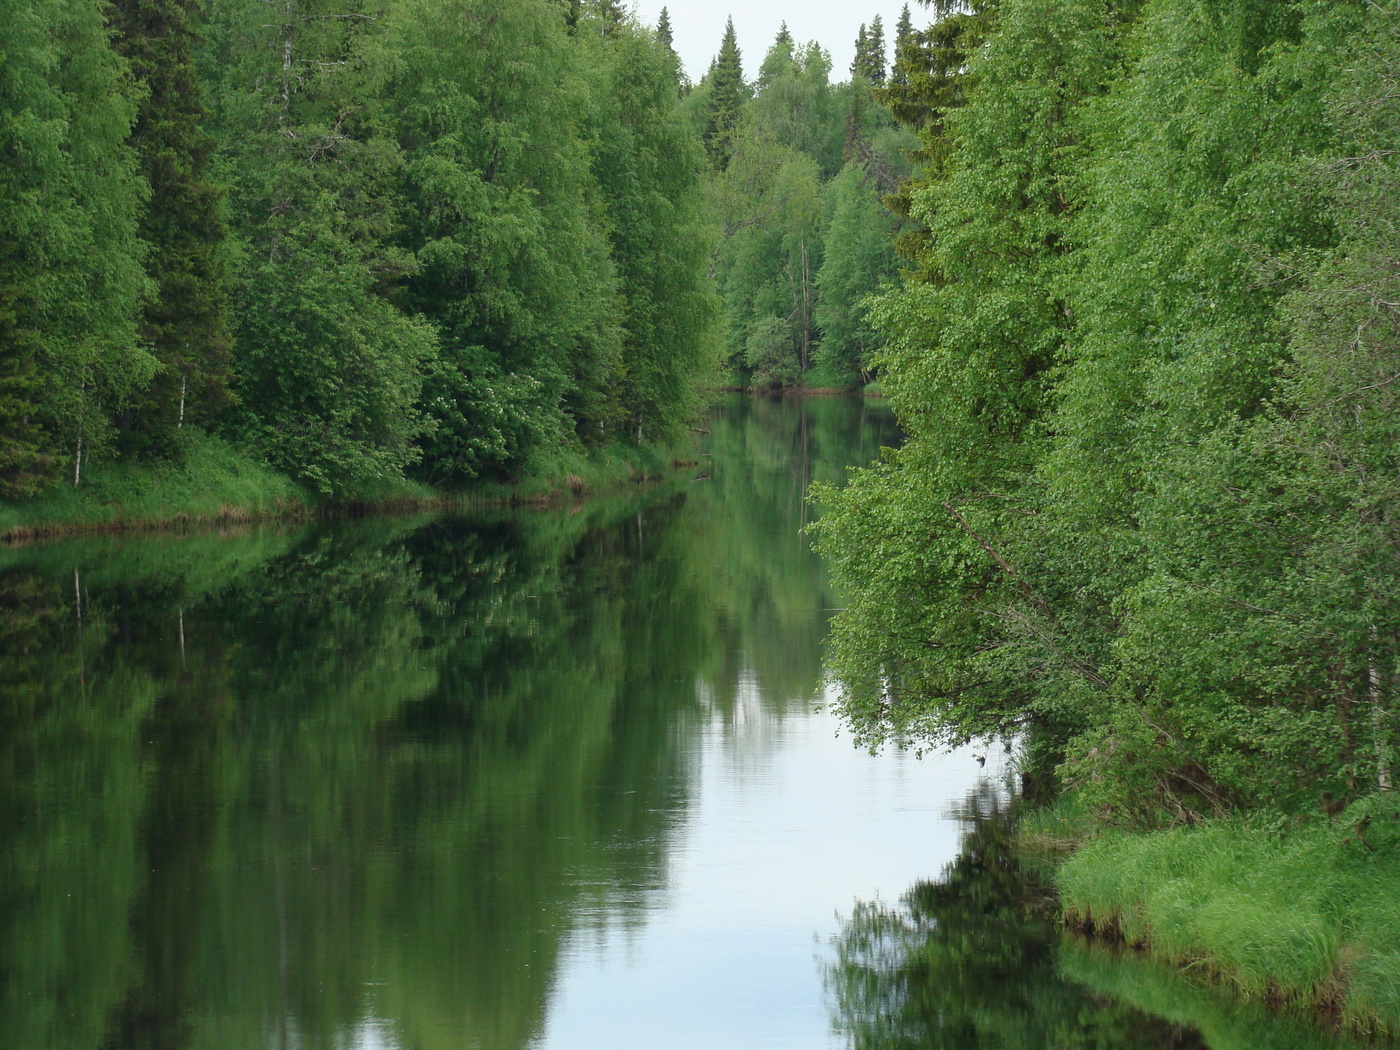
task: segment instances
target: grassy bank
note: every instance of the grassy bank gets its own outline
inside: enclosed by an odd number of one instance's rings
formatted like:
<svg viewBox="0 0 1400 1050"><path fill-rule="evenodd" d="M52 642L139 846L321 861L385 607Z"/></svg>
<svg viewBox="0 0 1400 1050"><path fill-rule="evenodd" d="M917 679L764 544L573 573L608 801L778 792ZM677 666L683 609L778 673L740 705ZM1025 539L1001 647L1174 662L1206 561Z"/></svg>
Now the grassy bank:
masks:
<svg viewBox="0 0 1400 1050"><path fill-rule="evenodd" d="M498 504L545 503L631 483L657 480L694 462L689 453L672 449L613 447L598 450L562 449L534 465L528 475L509 483L484 483L457 489L437 489L402 478L326 503L260 459L219 438L199 435L191 440L180 462L113 464L88 472L79 488L61 484L34 499L18 503L0 502L0 542L14 543L47 537L144 529L183 528L242 522L306 519L320 515L352 512L441 510Z"/></svg>
<svg viewBox="0 0 1400 1050"><path fill-rule="evenodd" d="M1148 834L1100 832L1065 856L1055 875L1067 925L1101 938L1120 939L1195 974L1219 980L1248 998L1322 1009L1349 1028L1367 1034L1400 1034L1400 804L1387 799L1351 808L1342 816L1266 820L1235 818ZM1086 826L1071 804L1027 818L1022 832L1032 846L1063 848L1084 832Z"/></svg>

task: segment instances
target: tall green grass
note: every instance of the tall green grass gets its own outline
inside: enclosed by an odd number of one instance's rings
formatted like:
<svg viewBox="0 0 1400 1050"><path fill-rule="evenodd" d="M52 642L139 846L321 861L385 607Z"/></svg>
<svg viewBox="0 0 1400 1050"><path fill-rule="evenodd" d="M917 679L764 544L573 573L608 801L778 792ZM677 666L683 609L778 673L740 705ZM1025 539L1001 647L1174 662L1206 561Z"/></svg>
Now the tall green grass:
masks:
<svg viewBox="0 0 1400 1050"><path fill-rule="evenodd" d="M255 455L223 439L193 431L185 440L184 455L177 461L105 464L85 474L81 487L59 484L39 497L20 503L0 502L0 539L12 540L58 534L156 526L175 526L304 517L325 509L313 495ZM440 490L408 479L389 479L376 488L349 493L333 506L418 509L538 502L608 490L636 482L656 480L695 462L688 448L644 448L616 445L594 450L567 446L535 460L522 478L508 483L478 482L457 490Z"/></svg>
<svg viewBox="0 0 1400 1050"><path fill-rule="evenodd" d="M20 503L0 503L0 536L116 525L134 525L178 521L212 521L281 515L307 506L311 497L290 479L222 438L192 432L186 440L182 460L151 463L112 463L87 472L80 487L61 483L37 498Z"/></svg>
<svg viewBox="0 0 1400 1050"><path fill-rule="evenodd" d="M1056 880L1068 922L1120 932L1128 943L1149 946L1154 955L1219 976L1247 996L1293 999L1338 1007L1344 1019L1356 1028L1400 1033L1400 806L1390 798L1379 798L1352 808L1338 821L1315 820L1303 825L1233 819L1146 835L1105 834L1081 847L1060 867Z"/></svg>

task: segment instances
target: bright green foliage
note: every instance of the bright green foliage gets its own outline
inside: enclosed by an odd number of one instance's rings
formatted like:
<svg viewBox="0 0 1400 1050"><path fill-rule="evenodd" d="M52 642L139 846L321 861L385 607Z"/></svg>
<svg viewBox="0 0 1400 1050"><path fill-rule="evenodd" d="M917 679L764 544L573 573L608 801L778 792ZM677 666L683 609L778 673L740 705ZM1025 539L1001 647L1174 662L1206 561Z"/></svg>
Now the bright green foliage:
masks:
<svg viewBox="0 0 1400 1050"><path fill-rule="evenodd" d="M219 131L240 175L230 202L242 260L235 287L241 434L259 443L272 463L326 496L336 496L398 475L415 456L411 442L425 425L415 406L423 364L434 355L433 331L400 311L392 300L414 262L392 243L401 210L393 196L400 162L396 145L377 123L376 100L385 74L379 56L382 17L343 0L285 0L271 19L266 6L215 10L214 40L220 60Z"/></svg>
<svg viewBox="0 0 1400 1050"><path fill-rule="evenodd" d="M859 304L893 274L890 240L895 224L879 203L882 194L892 191L907 168L902 152L913 143L870 98L867 79L831 85L829 55L815 43L797 44L785 25L763 59L752 99L742 109L728 166L711 177L712 216L723 239L713 263L726 313L725 351L732 371L763 387L796 386L816 363L827 322L835 326L827 345L833 375L852 380L869 371L875 342ZM818 276L830 251L837 257L823 287ZM710 91L708 82L693 94ZM837 178L844 167L854 174Z"/></svg>
<svg viewBox="0 0 1400 1050"><path fill-rule="evenodd" d="M725 240L719 254L719 286L725 302L729 346L738 350L760 384L789 385L811 364L814 340L815 280L821 261L820 171L812 158L769 138L745 135L728 168L717 182L717 198Z"/></svg>
<svg viewBox="0 0 1400 1050"><path fill-rule="evenodd" d="M817 161L824 179L832 177L841 166L840 106L836 91L829 81L831 65L828 54L813 41L800 46L780 34L768 52L761 68L754 98L745 110L742 136L765 135L792 149L805 153Z"/></svg>
<svg viewBox="0 0 1400 1050"><path fill-rule="evenodd" d="M13 498L33 492L66 463L74 483L80 482L82 458L98 454L111 443L111 416L150 380L156 362L137 342L136 314L147 289L135 224L145 193L132 155L123 148L134 117L136 91L108 43L102 5L89 0L22 2L0 4L0 152L6 158L0 184L0 497Z"/></svg>
<svg viewBox="0 0 1400 1050"><path fill-rule="evenodd" d="M873 180L861 165L851 162L825 188L829 218L825 236L825 255L817 279L818 296L814 319L822 334L817 356L829 374L869 380L869 362L882 341L867 318L866 297L895 279L896 269L890 216L881 206Z"/></svg>
<svg viewBox="0 0 1400 1050"><path fill-rule="evenodd" d="M944 740L1013 727L1032 701L1031 682L1053 672L1077 690L1083 657L1026 577L1036 563L1005 544L1035 513L1039 495L1024 482L1042 440L1033 424L1047 404L1048 380L1068 329L1069 313L1055 291L1073 208L1065 184L1081 133L1073 102L1093 97L1116 53L1116 36L1102 2L1054 3L1029 0L1005 10L1002 30L977 65L982 106L955 113L963 147L948 178L915 195L915 216L933 230L932 266L942 279L883 297L874 314L890 341L885 353L886 383L911 440L887 466L856 480L829 526L842 538L827 549L854 555L840 570L854 586L851 610L837 625L848 686L847 713L871 743L914 730ZM1025 619L1036 643L1022 641L1017 622Z"/></svg>
<svg viewBox="0 0 1400 1050"><path fill-rule="evenodd" d="M596 436L614 419L610 397L621 371L618 287L596 205L580 123L589 106L587 89L559 21L545 3L414 1L395 8L392 41L399 69L390 92L397 138L403 152L410 210L403 235L420 269L410 284L412 304L436 325L442 337L443 365L431 373L423 400L442 431L428 444L430 477L452 477L494 442L505 440L503 455L481 462L496 474L515 471L531 453L531 436L561 438L566 416L585 436ZM528 422L507 432L493 430L491 401L535 385L538 393L515 407ZM458 401L475 390L484 398L463 415Z"/></svg>
<svg viewBox="0 0 1400 1050"><path fill-rule="evenodd" d="M1390 101L1400 50L1395 11L1370 5L1004 0L994 10L963 12L987 37L963 73L956 62L888 90L896 110L923 129L926 168L908 189L917 269L874 312L885 338L884 379L911 439L883 465L856 478L823 528L852 605L837 627L837 669L847 683L846 711L866 740L947 741L1034 724L1062 740L1069 775L1108 819L1143 824L1182 821L1258 803L1296 807L1391 785L1399 609L1392 507L1397 496L1394 290L1394 166L1384 142L1399 117Z"/></svg>
<svg viewBox="0 0 1400 1050"><path fill-rule="evenodd" d="M223 193L210 166L215 143L200 125L206 115L193 58L202 6L201 0L117 0L110 9L115 41L143 92L131 138L152 191L142 212L140 234L147 247L146 268L157 287L144 312L142 334L161 366L154 380L122 418L128 445L139 450L167 448L183 423L210 424L230 400L231 344L227 321L221 248L225 233L221 208Z"/></svg>
<svg viewBox="0 0 1400 1050"><path fill-rule="evenodd" d="M611 35L587 62L595 72L592 171L599 187L621 305L621 360L606 419L617 419L638 439L669 439L700 410L696 381L714 373L718 364L712 334L716 305L703 277L710 245L703 215L703 153L675 106L678 86L674 53L639 29Z"/></svg>
<svg viewBox="0 0 1400 1050"><path fill-rule="evenodd" d="M204 6L197 0L87 0L66 4L18 5L0 33L0 143L10 158L0 184L0 498L22 497L111 447L115 422L127 453L180 456L199 441L183 424L222 431L323 497L349 498L392 488L417 461L434 481L513 476L536 455L584 455L584 444L666 441L698 410L698 391L713 366L711 285L704 271L711 233L701 215L700 138L681 115L677 56L612 0L449 3L441 0L262 0Z"/></svg>

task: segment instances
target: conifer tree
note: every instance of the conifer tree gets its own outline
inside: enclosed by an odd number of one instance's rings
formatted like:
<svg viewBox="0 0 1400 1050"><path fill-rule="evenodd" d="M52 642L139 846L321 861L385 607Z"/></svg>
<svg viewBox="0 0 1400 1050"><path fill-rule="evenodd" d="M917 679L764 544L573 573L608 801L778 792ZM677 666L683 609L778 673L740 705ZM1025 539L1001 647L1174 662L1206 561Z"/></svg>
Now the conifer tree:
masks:
<svg viewBox="0 0 1400 1050"><path fill-rule="evenodd" d="M667 50L674 51L674 43L673 32L668 9L663 6L659 15L655 31L656 38Z"/></svg>
<svg viewBox="0 0 1400 1050"><path fill-rule="evenodd" d="M744 80L740 52L731 16L727 22L719 53L712 63L705 80L711 92L703 140L712 165L721 170L726 167L734 152L734 138L741 108L749 96Z"/></svg>
<svg viewBox="0 0 1400 1050"><path fill-rule="evenodd" d="M220 247L225 235L221 210L223 192L209 171L214 142L200 127L205 115L193 53L198 41L201 0L115 0L109 16L117 49L128 59L134 76L145 87L131 139L152 192L141 215L140 235L147 246L146 269L158 289L144 309L142 333L162 368L126 415L129 446L140 449L163 445L186 422L203 422L213 417L229 400L231 349L225 314Z"/></svg>
<svg viewBox="0 0 1400 1050"><path fill-rule="evenodd" d="M871 82L877 85L884 82L886 74L886 58L883 24L881 15L876 15L871 22L867 37L866 74Z"/></svg>
<svg viewBox="0 0 1400 1050"><path fill-rule="evenodd" d="M897 24L894 45L894 54L889 73L889 83L894 86L903 86L907 84L908 78L904 66L900 61L900 56L911 46L913 34L912 22L908 4L904 4Z"/></svg>

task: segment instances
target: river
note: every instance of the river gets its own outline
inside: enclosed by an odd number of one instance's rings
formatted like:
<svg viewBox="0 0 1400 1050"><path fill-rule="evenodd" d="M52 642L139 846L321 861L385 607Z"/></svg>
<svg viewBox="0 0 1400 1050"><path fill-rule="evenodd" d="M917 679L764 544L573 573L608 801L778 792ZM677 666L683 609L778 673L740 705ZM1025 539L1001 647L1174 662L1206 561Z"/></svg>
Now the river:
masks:
<svg viewBox="0 0 1400 1050"><path fill-rule="evenodd" d="M1140 960L1065 940L1046 915L1044 887L1005 851L1005 752L977 747L926 759L856 750L828 708L821 644L838 599L801 529L821 510L804 499L812 480L835 482L899 437L880 403L730 399L714 412L694 470L670 481L555 509L59 542L0 552L0 1033L17 1050L324 1048L328 1050L1030 1047L1339 1047L1320 1027L1247 1008Z"/></svg>

